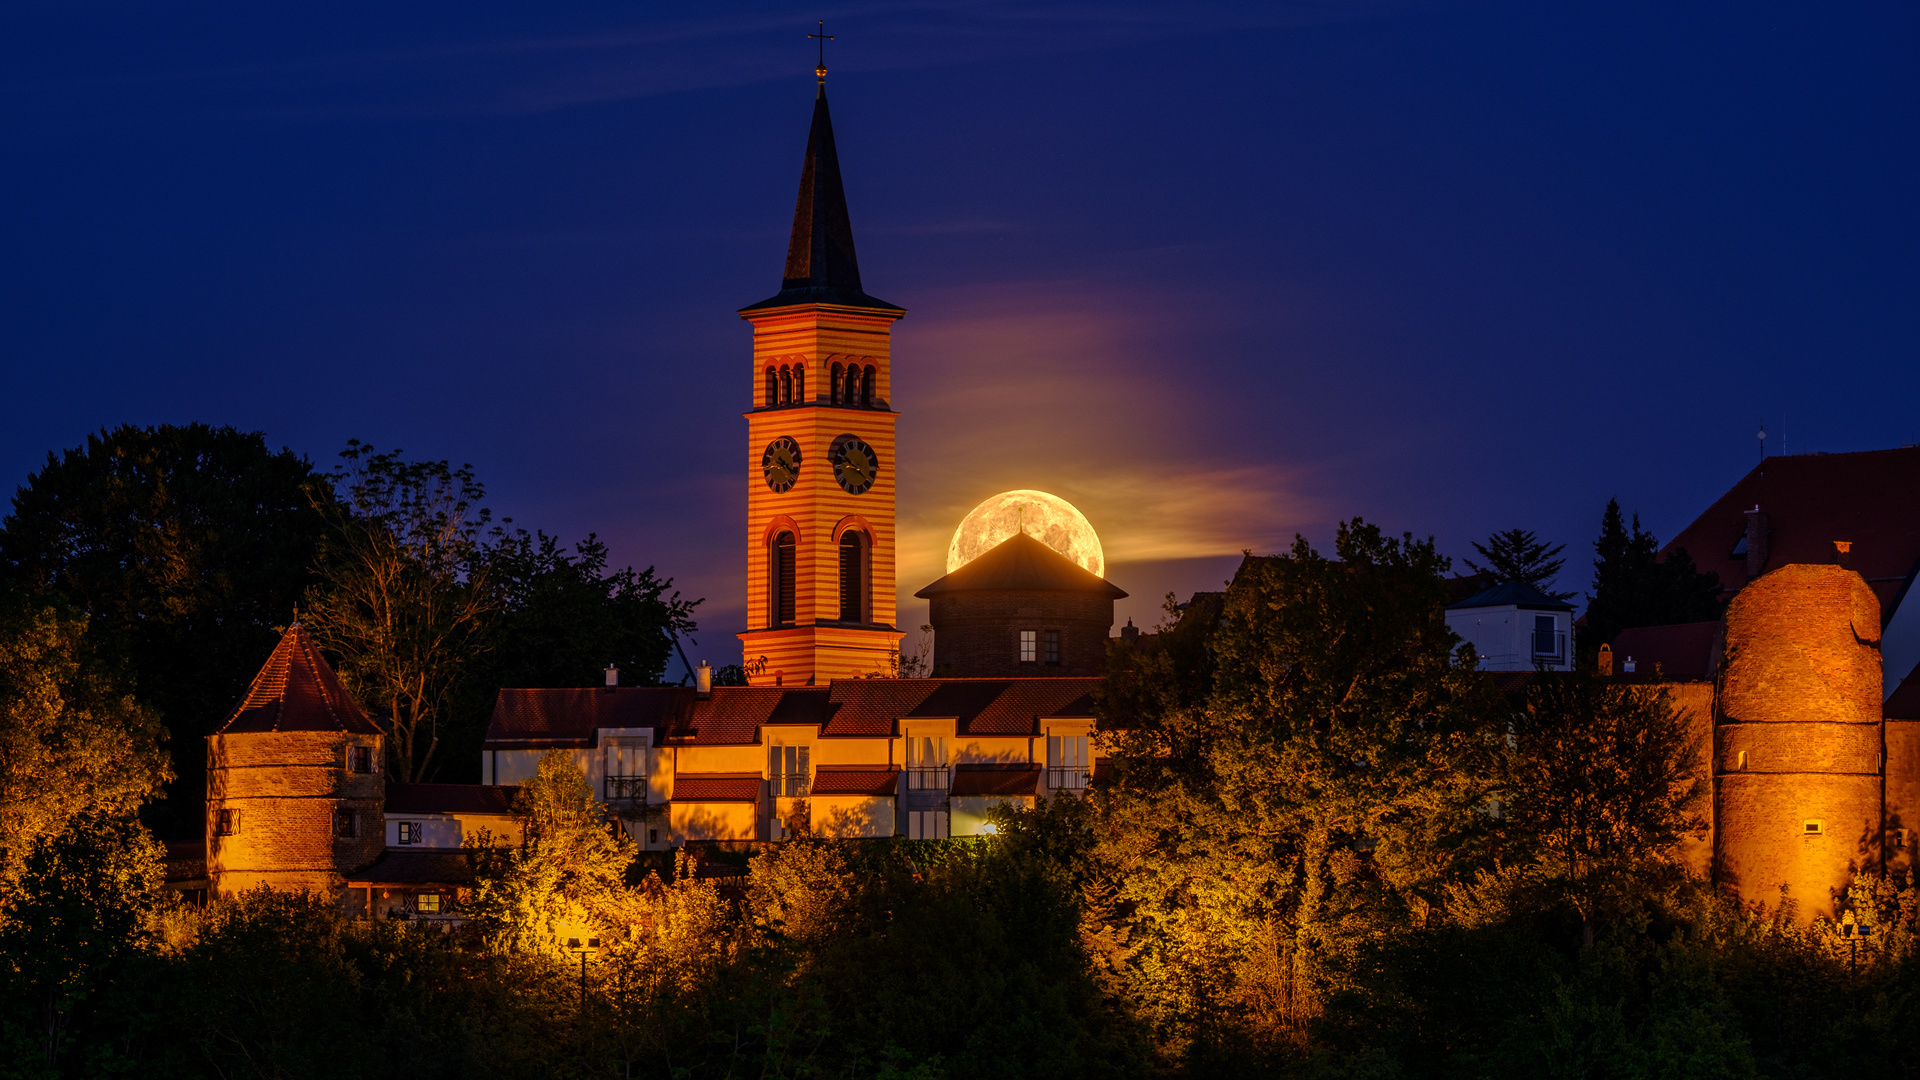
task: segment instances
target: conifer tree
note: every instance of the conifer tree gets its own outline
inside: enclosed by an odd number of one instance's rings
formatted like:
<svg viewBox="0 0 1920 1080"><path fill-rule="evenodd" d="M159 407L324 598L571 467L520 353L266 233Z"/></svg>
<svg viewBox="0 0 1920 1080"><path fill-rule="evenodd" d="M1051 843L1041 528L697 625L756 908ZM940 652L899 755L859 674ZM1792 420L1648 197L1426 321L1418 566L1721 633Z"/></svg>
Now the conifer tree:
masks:
<svg viewBox="0 0 1920 1080"><path fill-rule="evenodd" d="M1622 629L1713 620L1722 615L1721 584L1716 573L1700 572L1684 548L1674 548L1662 561L1655 534L1643 528L1636 513L1628 526L1615 499L1610 500L1604 513L1599 537L1595 541L1593 592L1589 595L1581 646L1588 650L1613 641Z"/></svg>
<svg viewBox="0 0 1920 1080"><path fill-rule="evenodd" d="M1482 565L1470 559L1462 560L1476 573L1490 576L1495 584L1513 582L1540 589L1556 599L1567 600L1577 594L1570 592L1551 592L1546 589L1564 566L1564 559L1560 557L1565 545L1551 545L1541 540L1530 530L1515 528L1494 533L1484 545L1475 541L1472 546L1486 562Z"/></svg>

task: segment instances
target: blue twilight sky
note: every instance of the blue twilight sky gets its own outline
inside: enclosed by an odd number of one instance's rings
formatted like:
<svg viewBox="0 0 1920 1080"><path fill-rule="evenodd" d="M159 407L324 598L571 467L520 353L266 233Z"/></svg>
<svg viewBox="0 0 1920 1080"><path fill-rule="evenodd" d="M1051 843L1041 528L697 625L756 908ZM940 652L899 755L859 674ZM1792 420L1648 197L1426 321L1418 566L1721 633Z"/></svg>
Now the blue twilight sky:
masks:
<svg viewBox="0 0 1920 1080"><path fill-rule="evenodd" d="M1353 515L1436 538L1455 556L1494 529L1525 525L1569 546L1562 587L1582 587L1601 508L1614 495L1666 539L1755 463L1759 420L1794 453L1920 442L1915 355L1920 8L1910 3L1369 2L1151 3L459 4L13 4L0 11L0 478L10 485L99 426L201 420L253 428L326 464L349 437L475 464L497 511L572 539L597 530L620 560L656 565L706 601L699 655L731 661L744 609L743 419L751 391L748 330L733 311L777 290L811 102L814 19L828 20L831 101L867 289L911 310L895 334L903 597L940 574L947 535L971 504L1009 487L1049 489L1081 506L1101 533L1126 615L1150 623L1161 594L1216 586L1243 548L1267 552Z"/></svg>

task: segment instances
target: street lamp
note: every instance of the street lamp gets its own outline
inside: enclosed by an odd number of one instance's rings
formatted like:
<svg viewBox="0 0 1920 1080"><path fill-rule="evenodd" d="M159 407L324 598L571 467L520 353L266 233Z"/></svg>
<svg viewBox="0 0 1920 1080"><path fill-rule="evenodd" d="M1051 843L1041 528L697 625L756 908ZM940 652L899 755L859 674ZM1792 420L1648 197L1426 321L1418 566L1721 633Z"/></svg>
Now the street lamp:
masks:
<svg viewBox="0 0 1920 1080"><path fill-rule="evenodd" d="M1875 929L1870 925L1857 919L1851 910L1844 913L1840 926L1841 935L1850 943L1849 981L1853 991L1854 1007L1857 1012L1858 1005L1857 998L1858 991L1855 982L1857 975L1857 951L1860 940L1871 938Z"/></svg>
<svg viewBox="0 0 1920 1080"><path fill-rule="evenodd" d="M587 986L586 968L589 955L599 949L600 942L597 937L586 938L584 948L579 937L569 937L565 945L568 951L577 952L580 960L580 1010L584 1012L586 1002Z"/></svg>

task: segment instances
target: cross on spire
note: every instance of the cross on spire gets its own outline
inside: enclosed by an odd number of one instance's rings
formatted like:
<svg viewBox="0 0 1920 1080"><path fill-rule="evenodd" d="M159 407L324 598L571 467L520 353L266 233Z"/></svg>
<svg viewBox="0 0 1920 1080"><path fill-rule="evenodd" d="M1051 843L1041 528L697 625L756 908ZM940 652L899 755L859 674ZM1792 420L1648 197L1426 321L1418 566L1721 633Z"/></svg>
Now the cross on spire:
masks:
<svg viewBox="0 0 1920 1080"><path fill-rule="evenodd" d="M827 70L824 61L824 41L833 40L833 36L824 34L824 20L819 20L819 32L806 35L811 39L817 39L819 51L816 73L818 79L823 85Z"/></svg>

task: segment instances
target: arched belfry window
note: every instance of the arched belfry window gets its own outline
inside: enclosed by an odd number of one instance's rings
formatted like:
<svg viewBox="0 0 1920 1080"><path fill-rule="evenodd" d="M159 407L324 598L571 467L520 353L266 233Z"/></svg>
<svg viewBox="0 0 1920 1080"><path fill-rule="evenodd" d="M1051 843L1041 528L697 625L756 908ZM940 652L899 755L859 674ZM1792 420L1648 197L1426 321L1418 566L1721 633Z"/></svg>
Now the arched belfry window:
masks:
<svg viewBox="0 0 1920 1080"><path fill-rule="evenodd" d="M793 400L793 386L791 370L784 366L780 370L780 404L791 404Z"/></svg>
<svg viewBox="0 0 1920 1080"><path fill-rule="evenodd" d="M805 365L795 365L793 372L793 380L794 384L793 399L795 403L804 404L806 400L805 385Z"/></svg>
<svg viewBox="0 0 1920 1080"><path fill-rule="evenodd" d="M870 594L866 537L857 529L849 529L842 535L839 546L840 598L840 621L865 623L870 621L867 611L867 600Z"/></svg>
<svg viewBox="0 0 1920 1080"><path fill-rule="evenodd" d="M874 367L869 366L864 369L864 373L861 382L861 404L865 407L872 407L874 403L876 371Z"/></svg>
<svg viewBox="0 0 1920 1080"><path fill-rule="evenodd" d="M796 619L796 547L794 534L783 531L774 538L770 549L769 570L770 623L775 627L791 625Z"/></svg>
<svg viewBox="0 0 1920 1080"><path fill-rule="evenodd" d="M839 405L842 401L842 384L843 366L837 362L832 365L831 370L830 400L832 404Z"/></svg>
<svg viewBox="0 0 1920 1080"><path fill-rule="evenodd" d="M765 407L772 407L778 404L778 377L774 368L770 366L766 369L765 380Z"/></svg>

